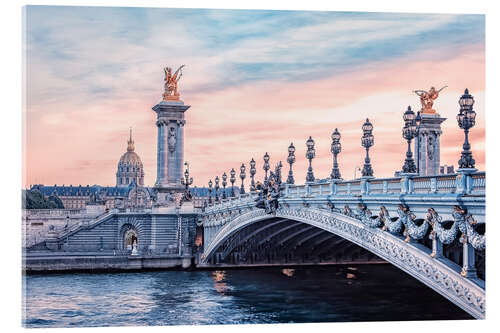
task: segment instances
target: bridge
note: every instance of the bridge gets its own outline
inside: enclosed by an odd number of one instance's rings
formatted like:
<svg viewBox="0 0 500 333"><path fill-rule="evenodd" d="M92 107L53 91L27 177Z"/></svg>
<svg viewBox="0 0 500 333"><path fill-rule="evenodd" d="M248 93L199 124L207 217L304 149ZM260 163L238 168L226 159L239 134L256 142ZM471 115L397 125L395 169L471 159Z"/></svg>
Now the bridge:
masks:
<svg viewBox="0 0 500 333"><path fill-rule="evenodd" d="M276 206L267 205L263 208L257 208L262 191L254 190L247 194L218 200L205 208L198 223L204 231L203 263L215 266L230 262L236 265L259 263L284 263L297 261L303 253L317 255L313 259L320 265L324 251L335 253L354 247L363 249L399 268L436 291L476 318L485 318L485 288L484 273L479 275L476 268L478 260L484 260L485 238L485 172L458 172L457 174L433 176L405 176L390 178L369 178L346 181L309 182L303 185L281 184Z"/></svg>

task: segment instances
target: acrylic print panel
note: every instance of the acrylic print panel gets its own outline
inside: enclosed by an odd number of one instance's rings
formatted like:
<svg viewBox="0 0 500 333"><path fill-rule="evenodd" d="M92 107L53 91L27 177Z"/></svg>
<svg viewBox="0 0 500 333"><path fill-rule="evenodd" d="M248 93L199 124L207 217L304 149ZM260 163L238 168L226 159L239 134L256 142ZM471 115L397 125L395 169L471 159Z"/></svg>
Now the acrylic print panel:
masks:
<svg viewBox="0 0 500 333"><path fill-rule="evenodd" d="M27 327L69 327L426 320L477 319L485 318L485 228L484 15L148 8L29 6L24 9L26 100L26 152L23 198L23 325Z"/></svg>

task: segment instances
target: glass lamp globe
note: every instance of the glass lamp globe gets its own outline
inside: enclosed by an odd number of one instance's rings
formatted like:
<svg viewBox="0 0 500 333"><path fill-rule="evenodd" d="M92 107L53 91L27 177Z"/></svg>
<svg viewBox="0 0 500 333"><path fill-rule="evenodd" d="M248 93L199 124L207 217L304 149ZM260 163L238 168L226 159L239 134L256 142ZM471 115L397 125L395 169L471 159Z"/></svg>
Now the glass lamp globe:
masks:
<svg viewBox="0 0 500 333"><path fill-rule="evenodd" d="M336 128L332 134L331 137L333 141L339 141L341 137L341 136L337 128Z"/></svg>

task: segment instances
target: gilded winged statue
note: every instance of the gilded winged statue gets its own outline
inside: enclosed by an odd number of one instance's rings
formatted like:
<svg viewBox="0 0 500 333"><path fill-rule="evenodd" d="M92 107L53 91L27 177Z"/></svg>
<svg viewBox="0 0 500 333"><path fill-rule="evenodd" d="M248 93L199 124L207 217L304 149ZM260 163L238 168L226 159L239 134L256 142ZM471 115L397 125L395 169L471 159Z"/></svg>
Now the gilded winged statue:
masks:
<svg viewBox="0 0 500 333"><path fill-rule="evenodd" d="M422 106L422 112L425 113L435 113L435 111L432 107L433 105L433 101L438 97L440 92L448 86L445 86L438 90L437 91L435 87L431 87L429 91L422 90L418 90L412 91L420 97L420 101Z"/></svg>
<svg viewBox="0 0 500 333"><path fill-rule="evenodd" d="M165 76L164 80L165 82L164 89L165 91L163 95L164 100L179 100L178 83L182 76L182 68L186 66L182 65L172 74L172 67L164 67Z"/></svg>

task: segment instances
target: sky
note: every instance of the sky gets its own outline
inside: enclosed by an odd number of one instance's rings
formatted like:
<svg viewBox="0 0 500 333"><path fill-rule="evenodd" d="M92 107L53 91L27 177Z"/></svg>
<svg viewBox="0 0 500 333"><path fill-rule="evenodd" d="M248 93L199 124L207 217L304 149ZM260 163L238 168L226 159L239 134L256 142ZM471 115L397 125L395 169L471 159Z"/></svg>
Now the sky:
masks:
<svg viewBox="0 0 500 333"><path fill-rule="evenodd" d="M475 98L476 125L470 132L471 148L479 170L485 169L485 26L484 15L415 14L345 12L144 8L28 6L24 14L25 35L24 186L37 183L62 185L95 184L115 186L118 159L126 151L129 128L133 128L135 149L144 163L145 184L152 187L156 178L156 134L155 115L151 108L163 98L163 67L186 65L179 87L182 100L192 107L186 112L185 141L185 160L189 162L195 186L206 186L209 179L249 162L252 157L257 161L257 179L263 178L262 155L269 152L272 168L281 159L288 173L286 162L288 144L294 142L297 162L293 166L296 183L304 183L307 171L306 141L311 135L315 142L316 157L312 162L316 178L328 178L332 167L331 134L336 127L341 133L342 152L338 155L342 178L353 179L356 166L363 167L364 149L361 145L362 125L368 117L374 126L375 145L369 150L375 177L390 177L403 166L407 146L401 135L403 113L409 105L416 111L420 109L419 98L411 91L447 85L433 105L438 113L448 119L442 124L441 149L441 165L457 165L464 136L455 119L458 109L458 100L466 87Z"/></svg>

